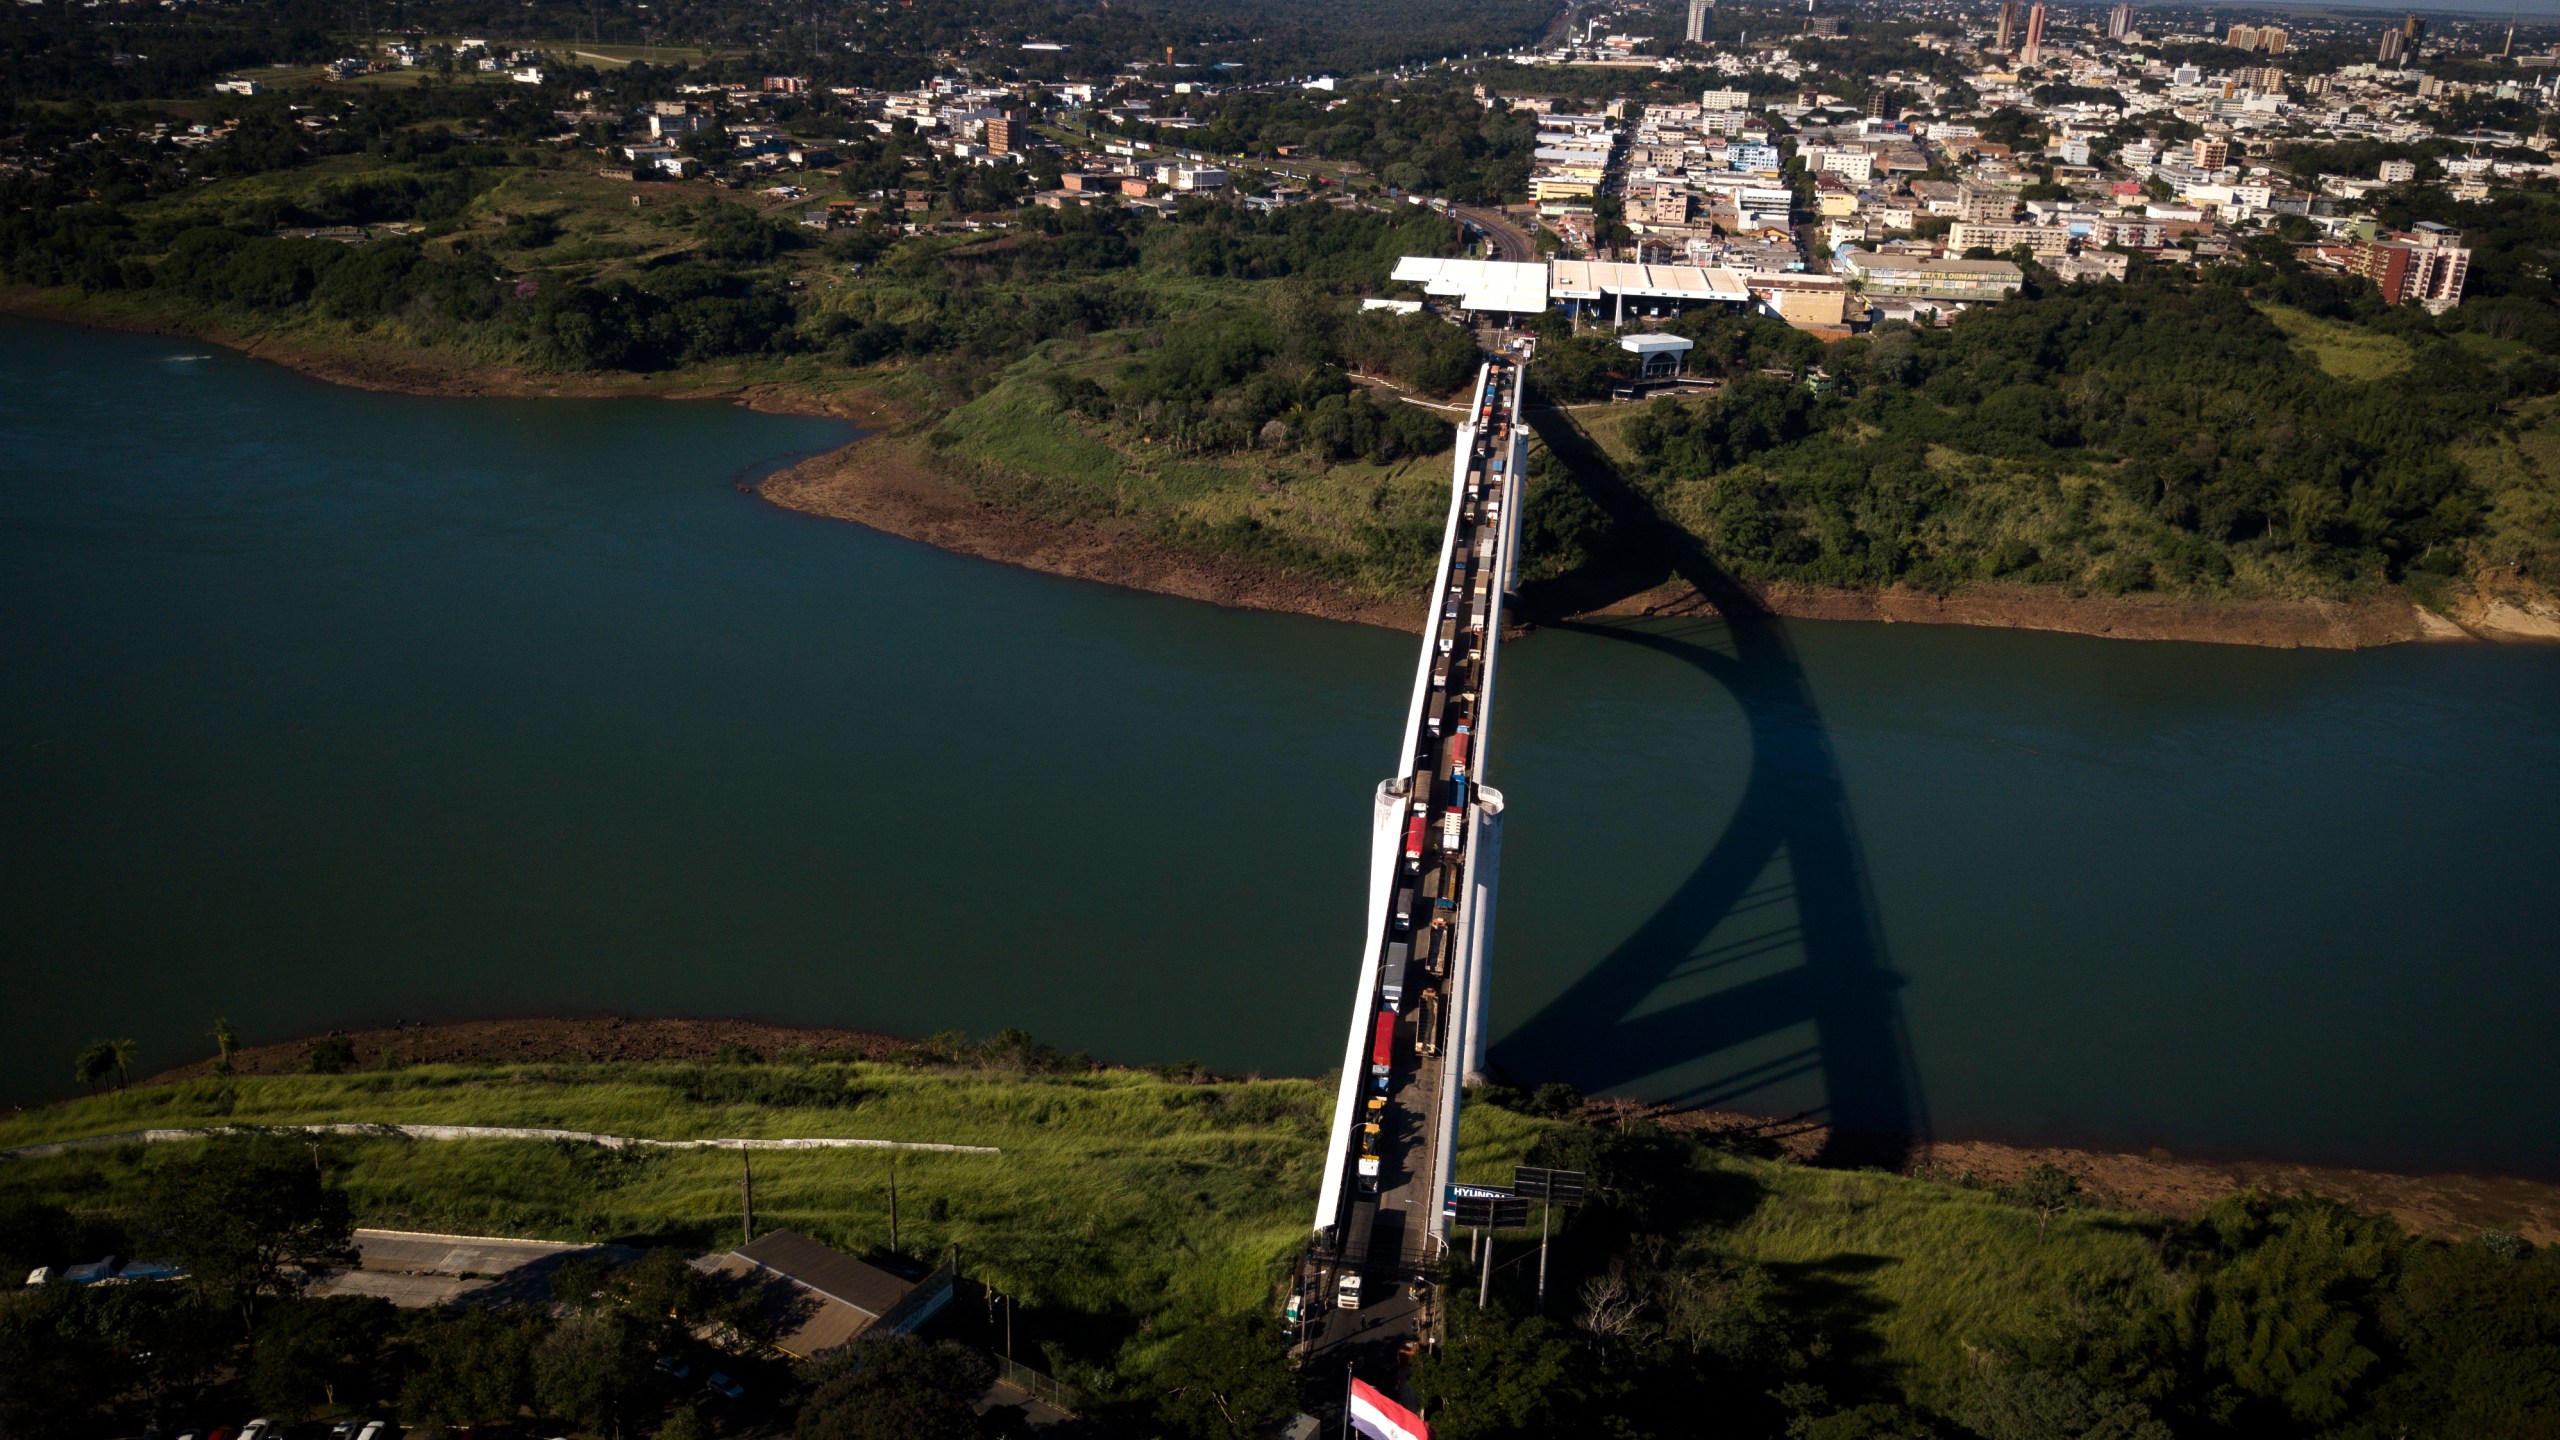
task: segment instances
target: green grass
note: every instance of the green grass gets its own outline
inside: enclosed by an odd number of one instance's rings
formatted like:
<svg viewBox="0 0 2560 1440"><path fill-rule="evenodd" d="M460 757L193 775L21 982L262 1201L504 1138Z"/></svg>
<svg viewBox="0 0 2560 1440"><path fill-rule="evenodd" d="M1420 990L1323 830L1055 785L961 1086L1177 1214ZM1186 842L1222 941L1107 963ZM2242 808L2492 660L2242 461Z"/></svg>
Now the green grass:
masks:
<svg viewBox="0 0 2560 1440"><path fill-rule="evenodd" d="M1042 382L1052 372L1103 374L1136 338L1111 334L1076 345L1051 344L978 397L944 415L933 428L941 460L985 499L1043 519L1121 529L1175 548L1312 574L1378 598L1410 593L1428 582L1445 516L1450 458L1446 451L1382 466L1360 462L1331 464L1298 454L1183 455L1152 437L1062 413Z"/></svg>
<svg viewBox="0 0 2560 1440"><path fill-rule="evenodd" d="M1035 1303L1151 1322L1159 1338L1204 1315L1268 1307L1307 1226L1320 1174L1331 1092L1314 1080L1181 1082L1141 1072L1026 1074L861 1062L743 1067L649 1064L436 1066L346 1075L206 1080L95 1097L0 1120L0 1147L160 1126L387 1122L541 1126L665 1138L847 1136L1001 1146L1000 1155L896 1154L903 1248L924 1255L957 1245L971 1270ZM1982 1191L1872 1172L1845 1173L1698 1150L1684 1203L1718 1216L1690 1238L1778 1275L1794 1304L1923 1396L1942 1393L1964 1369L1966 1349L2031 1326L2089 1278L2167 1285L2150 1241L2160 1222L2106 1211L2064 1214L2041 1241L2031 1217ZM734 1241L740 1158L731 1151L612 1150L583 1143L330 1138L320 1143L366 1225L577 1240L640 1236L700 1248ZM889 1152L757 1152L758 1218L858 1250L886 1242ZM121 1145L0 1163L0 1199L36 1197L111 1216L131 1199L144 1168L186 1145ZM1499 1183L1555 1123L1480 1105L1464 1112L1458 1178Z"/></svg>
<svg viewBox="0 0 2560 1440"><path fill-rule="evenodd" d="M2264 303L2259 307L2289 339L2296 348L2333 378L2367 382L2391 379L2409 371L2415 355L2405 341L2339 321L2322 319L2285 306Z"/></svg>
<svg viewBox="0 0 2560 1440"><path fill-rule="evenodd" d="M2512 567L2545 586L2560 586L2560 398L2549 397L2524 404L2511 433L2489 443L2461 448L2454 453L2488 494L2481 534L2471 542L2473 560L2481 568Z"/></svg>

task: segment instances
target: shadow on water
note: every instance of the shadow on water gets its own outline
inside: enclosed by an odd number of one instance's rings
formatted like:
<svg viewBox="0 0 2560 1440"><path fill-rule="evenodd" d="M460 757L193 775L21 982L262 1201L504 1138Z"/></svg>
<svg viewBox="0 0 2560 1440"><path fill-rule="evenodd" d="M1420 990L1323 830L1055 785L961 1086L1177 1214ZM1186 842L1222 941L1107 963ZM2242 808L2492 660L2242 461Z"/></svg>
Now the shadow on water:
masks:
<svg viewBox="0 0 2560 1440"><path fill-rule="evenodd" d="M1718 612L1681 628L1554 621L1557 627L1645 648L1685 663L1736 699L1747 721L1752 758L1739 805L1693 870L1642 924L1562 993L1493 1047L1495 1065L1516 1078L1565 1081L1586 1092L1614 1089L1673 1070L1706 1077L1666 1100L1709 1107L1808 1076L1819 1078L1824 1100L1791 1119L1828 1124L1825 1163L1899 1166L1927 1132L1927 1118L1901 1021L1898 988L1876 920L1860 844L1827 732L1785 625L1716 564L1696 537L1669 523L1568 418L1553 409L1532 412L1531 427L1606 520L1590 565L1522 596L1525 614L1569 614L1599 602L1598 588L1643 589L1629 578L1678 576ZM1683 994L1721 971L1736 976L1695 997L1648 1004L1666 985ZM1810 1030L1807 1046L1771 1057L1782 1036ZM1719 940L1728 922L1747 939Z"/></svg>

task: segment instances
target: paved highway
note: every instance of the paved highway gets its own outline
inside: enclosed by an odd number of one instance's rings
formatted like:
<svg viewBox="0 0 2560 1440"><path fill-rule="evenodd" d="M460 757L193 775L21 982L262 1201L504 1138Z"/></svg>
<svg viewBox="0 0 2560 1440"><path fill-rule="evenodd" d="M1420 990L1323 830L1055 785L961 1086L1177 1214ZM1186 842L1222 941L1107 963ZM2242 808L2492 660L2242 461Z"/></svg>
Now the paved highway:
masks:
<svg viewBox="0 0 2560 1440"><path fill-rule="evenodd" d="M1452 206L1452 212L1459 218L1474 226L1487 237L1491 252L1489 259L1526 264L1536 259L1534 240L1528 232L1500 210L1484 207Z"/></svg>

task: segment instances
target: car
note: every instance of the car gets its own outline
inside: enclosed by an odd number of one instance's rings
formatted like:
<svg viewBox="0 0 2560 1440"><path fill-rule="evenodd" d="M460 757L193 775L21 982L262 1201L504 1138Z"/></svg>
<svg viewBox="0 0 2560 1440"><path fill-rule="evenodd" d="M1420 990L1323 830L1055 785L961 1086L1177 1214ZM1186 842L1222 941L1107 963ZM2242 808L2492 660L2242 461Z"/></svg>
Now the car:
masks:
<svg viewBox="0 0 2560 1440"><path fill-rule="evenodd" d="M1362 1307L1362 1277L1356 1273L1343 1276L1338 1284L1336 1294L1337 1307L1344 1310L1357 1311Z"/></svg>
<svg viewBox="0 0 2560 1440"><path fill-rule="evenodd" d="M654 1360L653 1367L659 1372L672 1378L680 1380L688 1378L692 1372L688 1362L673 1356L660 1356Z"/></svg>
<svg viewBox="0 0 2560 1440"><path fill-rule="evenodd" d="M239 1440L265 1440L275 1428L270 1420L263 1418L256 1418L244 1425L240 1431Z"/></svg>
<svg viewBox="0 0 2560 1440"><path fill-rule="evenodd" d="M392 1425L385 1421L376 1420L366 1422L359 1431L354 1440L390 1440L394 1432Z"/></svg>
<svg viewBox="0 0 2560 1440"><path fill-rule="evenodd" d="M713 1393L733 1401L742 1399L746 1393L744 1387L729 1377L726 1373L715 1371L710 1374L706 1381L705 1388Z"/></svg>

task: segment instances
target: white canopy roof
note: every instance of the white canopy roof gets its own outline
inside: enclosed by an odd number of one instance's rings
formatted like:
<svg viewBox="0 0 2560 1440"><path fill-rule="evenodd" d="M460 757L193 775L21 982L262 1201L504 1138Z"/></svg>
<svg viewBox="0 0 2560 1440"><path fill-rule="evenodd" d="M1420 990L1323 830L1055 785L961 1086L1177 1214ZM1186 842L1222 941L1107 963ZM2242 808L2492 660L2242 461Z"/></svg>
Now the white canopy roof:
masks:
<svg viewBox="0 0 2560 1440"><path fill-rule="evenodd" d="M1525 313L1543 312L1548 306L1548 267L1544 264L1414 256L1400 257L1392 276L1394 280L1422 284L1429 295L1458 297L1461 307L1470 311Z"/></svg>
<svg viewBox="0 0 2560 1440"><path fill-rule="evenodd" d="M1553 262L1552 292L1561 298L1595 300L1611 293L1630 297L1668 300L1748 302L1748 286L1738 273L1723 267L1710 268L1688 265L1643 265L1615 262L1559 260Z"/></svg>

